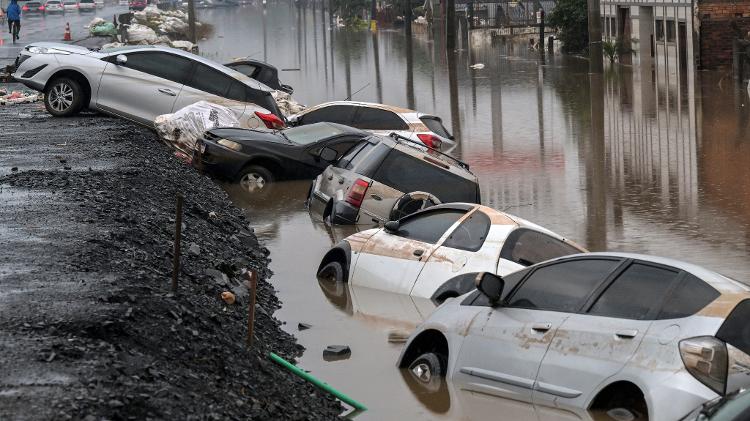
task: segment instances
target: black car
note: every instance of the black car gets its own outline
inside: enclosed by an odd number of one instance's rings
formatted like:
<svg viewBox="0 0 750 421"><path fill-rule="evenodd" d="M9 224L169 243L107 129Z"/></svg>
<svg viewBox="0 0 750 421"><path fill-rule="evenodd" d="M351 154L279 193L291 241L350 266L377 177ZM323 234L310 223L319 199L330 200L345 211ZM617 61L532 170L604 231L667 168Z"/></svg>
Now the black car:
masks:
<svg viewBox="0 0 750 421"><path fill-rule="evenodd" d="M255 79L273 89L282 91L291 95L293 93L293 89L291 86L283 84L279 81L277 68L267 63L256 60L244 59L225 64L225 66L229 67L251 78Z"/></svg>
<svg viewBox="0 0 750 421"><path fill-rule="evenodd" d="M218 178L240 183L243 188L250 192L260 192L270 183L278 180L313 179L325 169L330 163L334 162L354 146L373 135L361 130L338 124L322 122L273 132L261 131L239 128L218 128L207 131L198 142L193 162L200 169Z"/></svg>

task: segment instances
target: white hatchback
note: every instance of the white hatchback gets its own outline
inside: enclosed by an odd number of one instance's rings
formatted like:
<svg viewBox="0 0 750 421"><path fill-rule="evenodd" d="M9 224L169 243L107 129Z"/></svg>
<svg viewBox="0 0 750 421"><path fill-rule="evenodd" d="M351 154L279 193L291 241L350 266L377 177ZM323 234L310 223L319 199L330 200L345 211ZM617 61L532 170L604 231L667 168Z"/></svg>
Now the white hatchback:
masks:
<svg viewBox="0 0 750 421"><path fill-rule="evenodd" d="M318 270L319 278L348 282L354 285L431 299L438 304L449 297L459 296L475 288L473 276L461 277L456 275L485 271L504 275L543 261L561 256L586 252L584 248L542 227L518 217L480 205L464 203L450 203L431 207L396 221L387 222L384 228L367 230L351 235L335 246L324 256Z"/></svg>
<svg viewBox="0 0 750 421"><path fill-rule="evenodd" d="M705 401L750 386L750 288L707 269L670 259L623 253L590 253L556 259L533 266L502 278L490 273L479 273L475 277L478 290L447 301L417 328L402 351L398 364L430 391L439 388L445 376L462 389L500 398L571 410L590 409L617 419L677 420Z"/></svg>

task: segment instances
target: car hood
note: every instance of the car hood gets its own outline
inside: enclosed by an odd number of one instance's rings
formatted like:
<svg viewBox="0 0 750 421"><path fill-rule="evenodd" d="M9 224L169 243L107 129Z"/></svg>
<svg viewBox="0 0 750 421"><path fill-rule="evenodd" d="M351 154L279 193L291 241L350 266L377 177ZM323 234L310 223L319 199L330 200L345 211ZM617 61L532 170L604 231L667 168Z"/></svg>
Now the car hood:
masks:
<svg viewBox="0 0 750 421"><path fill-rule="evenodd" d="M207 131L212 135L234 141L241 142L265 142L293 145L284 138L284 137L274 132L263 131L240 128L218 128Z"/></svg>
<svg viewBox="0 0 750 421"><path fill-rule="evenodd" d="M74 54L78 54L87 55L94 52L85 47L77 45L68 44L52 42L36 42L28 45L27 47L35 46L39 47L52 48Z"/></svg>

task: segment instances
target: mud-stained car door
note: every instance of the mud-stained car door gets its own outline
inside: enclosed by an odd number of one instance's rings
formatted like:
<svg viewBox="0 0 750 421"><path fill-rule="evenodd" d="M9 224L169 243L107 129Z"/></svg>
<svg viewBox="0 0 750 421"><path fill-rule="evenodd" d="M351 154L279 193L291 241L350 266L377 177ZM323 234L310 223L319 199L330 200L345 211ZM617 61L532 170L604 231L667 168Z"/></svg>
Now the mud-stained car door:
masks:
<svg viewBox="0 0 750 421"><path fill-rule="evenodd" d="M679 272L664 266L635 262L624 268L617 268L614 279L598 297L591 297L593 303L587 313L571 315L559 328L539 370L533 401L540 403L563 399L570 405L583 406L592 389L622 369L639 347L664 299L677 279Z"/></svg>
<svg viewBox="0 0 750 421"><path fill-rule="evenodd" d="M404 294L409 294L425 263L446 233L466 212L465 210L447 209L436 209L405 218L401 221L397 232L389 233L383 229L371 237L360 253L351 280L352 284Z"/></svg>
<svg viewBox="0 0 750 421"><path fill-rule="evenodd" d="M498 396L525 401L531 401L539 367L560 326L572 315L581 309L591 295L618 265L621 260L589 259L575 259L538 267L524 278L503 306L488 310L486 317L478 315L468 330L454 369L454 377L469 385L470 389Z"/></svg>

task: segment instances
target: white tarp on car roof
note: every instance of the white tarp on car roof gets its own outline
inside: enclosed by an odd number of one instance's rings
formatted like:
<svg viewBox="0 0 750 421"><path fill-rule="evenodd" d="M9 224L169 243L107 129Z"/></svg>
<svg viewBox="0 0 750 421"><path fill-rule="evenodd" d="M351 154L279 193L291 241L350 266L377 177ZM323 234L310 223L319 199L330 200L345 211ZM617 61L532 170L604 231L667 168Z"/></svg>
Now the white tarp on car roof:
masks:
<svg viewBox="0 0 750 421"><path fill-rule="evenodd" d="M163 140L190 156L195 148L197 139L207 130L222 127L240 127L240 122L233 111L226 107L205 101L200 101L182 108L174 113L157 116L154 122L157 133Z"/></svg>

